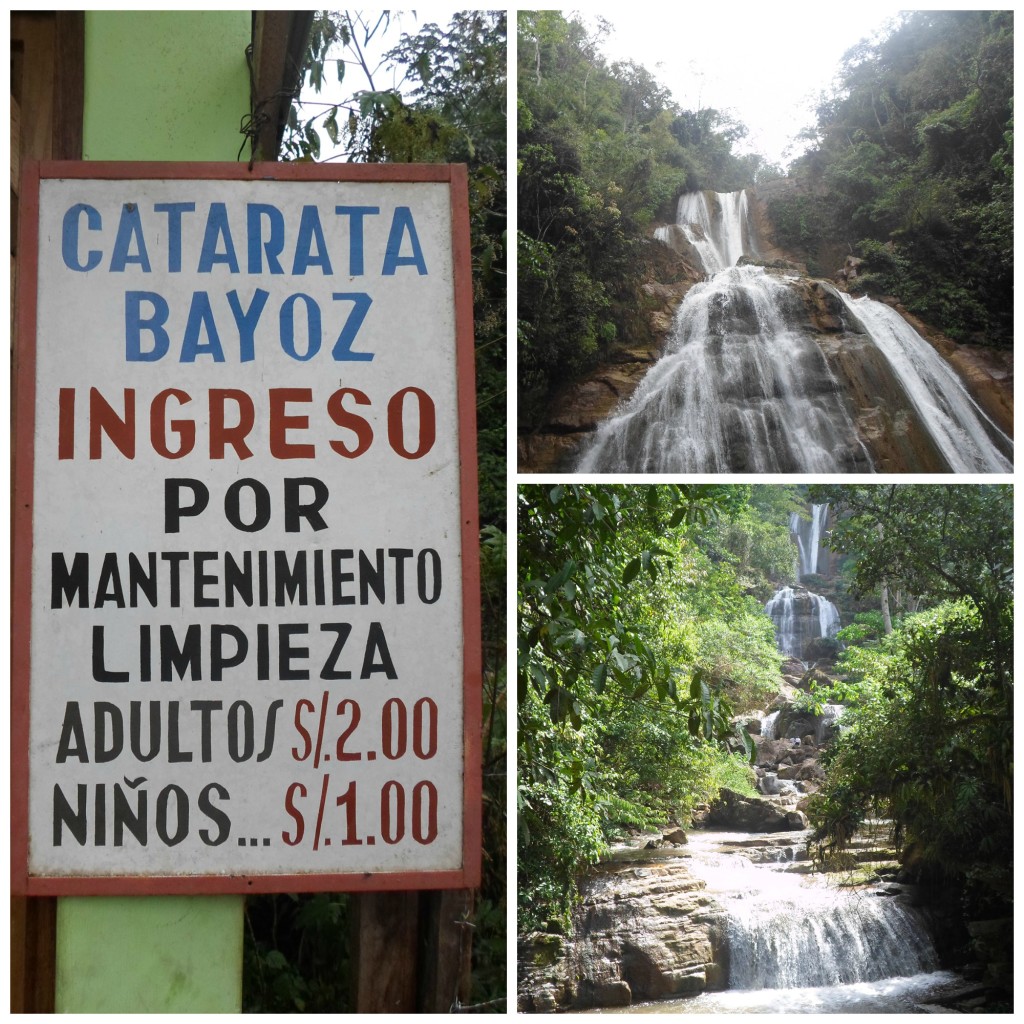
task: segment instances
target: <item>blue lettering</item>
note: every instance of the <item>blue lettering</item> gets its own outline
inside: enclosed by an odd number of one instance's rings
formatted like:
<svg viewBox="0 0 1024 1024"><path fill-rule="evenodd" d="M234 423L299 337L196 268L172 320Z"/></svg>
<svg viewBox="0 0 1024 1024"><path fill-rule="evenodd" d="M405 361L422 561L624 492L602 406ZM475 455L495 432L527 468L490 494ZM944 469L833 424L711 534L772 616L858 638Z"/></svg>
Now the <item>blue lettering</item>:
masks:
<svg viewBox="0 0 1024 1024"><path fill-rule="evenodd" d="M340 301L352 301L354 305L332 350L332 358L337 361L371 361L374 357L373 353L352 351L352 345L372 303L371 297L364 293L332 293L333 299Z"/></svg>
<svg viewBox="0 0 1024 1024"><path fill-rule="evenodd" d="M154 205L154 210L159 213L166 213L168 221L168 271L174 273L181 272L181 229L183 212L195 212L195 203L162 203Z"/></svg>
<svg viewBox="0 0 1024 1024"><path fill-rule="evenodd" d="M331 275L333 271L328 254L318 211L316 206L308 205L303 206L296 244L296 250L293 264L292 275L304 274L310 265L319 265L325 275ZM312 244L315 239L318 254L315 258L311 252Z"/></svg>
<svg viewBox="0 0 1024 1024"><path fill-rule="evenodd" d="M79 261L79 228L82 214L85 213L88 230L95 231L100 230L102 223L100 214L95 208L86 204L80 203L69 208L64 215L62 234L62 254L65 265L75 271L86 272L96 268L100 262L102 254L97 250L90 250L87 254L85 264Z"/></svg>
<svg viewBox="0 0 1024 1024"><path fill-rule="evenodd" d="M273 274L284 274L279 258L284 246L284 220L280 210L270 204L247 204L248 274L259 274L263 272L262 256L265 250L269 272ZM262 235L262 224L264 216L268 219L270 231L268 239L264 242Z"/></svg>
<svg viewBox="0 0 1024 1024"><path fill-rule="evenodd" d="M226 204L217 202L211 204L206 226L197 273L209 273L216 262L226 264L232 273L238 273L238 264L227 220ZM224 252L217 252L218 242L223 238Z"/></svg>
<svg viewBox="0 0 1024 1024"><path fill-rule="evenodd" d="M165 356L169 348L169 337L163 326L167 321L169 314L168 302L157 293L136 291L126 291L125 295L126 361L156 361ZM141 344L141 334L145 329L153 335L153 347L144 351ZM153 314L144 320L141 315L141 306L142 302L148 302L153 308Z"/></svg>
<svg viewBox="0 0 1024 1024"><path fill-rule="evenodd" d="M363 251L364 247L363 218L368 215L379 215L379 207L359 206L339 206L334 209L336 214L350 217L349 236L349 276L361 276L364 272Z"/></svg>
<svg viewBox="0 0 1024 1024"><path fill-rule="evenodd" d="M245 362L254 360L254 333L260 317L269 297L269 291L257 288L247 311L242 309L237 291L227 292L227 297L239 334L240 361Z"/></svg>
<svg viewBox="0 0 1024 1024"><path fill-rule="evenodd" d="M410 209L405 206L398 206L395 210L387 243L382 270L382 276L393 276L398 266L411 265L416 267L421 276L428 273ZM408 232L412 253L407 256L400 256L404 235Z"/></svg>
<svg viewBox="0 0 1024 1024"><path fill-rule="evenodd" d="M289 296L282 305L280 312L280 340L283 350L295 359L301 361L308 361L319 352L321 345L321 320L319 306L310 296L300 293ZM296 302L300 299L304 301L307 313L308 341L306 354L302 355L298 353L295 343L294 320L294 309Z"/></svg>
<svg viewBox="0 0 1024 1024"><path fill-rule="evenodd" d="M138 264L144 273L150 273L151 269L143 235L139 209L136 203L124 203L122 209L110 265L110 272L124 272L128 263ZM133 239L138 247L135 253L129 252Z"/></svg>
<svg viewBox="0 0 1024 1024"><path fill-rule="evenodd" d="M201 291L194 293L183 340L180 362L195 362L197 355L211 355L216 362L224 362L225 358L210 305L208 294ZM204 326L209 340L204 344L200 344L200 330Z"/></svg>

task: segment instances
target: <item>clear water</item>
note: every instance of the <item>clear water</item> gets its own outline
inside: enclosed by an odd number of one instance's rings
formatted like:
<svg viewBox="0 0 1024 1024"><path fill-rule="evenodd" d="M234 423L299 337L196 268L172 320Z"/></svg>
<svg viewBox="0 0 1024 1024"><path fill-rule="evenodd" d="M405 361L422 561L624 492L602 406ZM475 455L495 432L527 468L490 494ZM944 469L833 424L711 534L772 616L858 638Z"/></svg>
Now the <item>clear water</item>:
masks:
<svg viewBox="0 0 1024 1024"><path fill-rule="evenodd" d="M955 989L960 985L960 979L953 972L937 971L908 976L835 986L707 993L691 998L636 1004L629 1007L604 1010L605 1013L644 1013L689 1014L722 1013L747 1014L813 1014L924 1013L923 1002Z"/></svg>

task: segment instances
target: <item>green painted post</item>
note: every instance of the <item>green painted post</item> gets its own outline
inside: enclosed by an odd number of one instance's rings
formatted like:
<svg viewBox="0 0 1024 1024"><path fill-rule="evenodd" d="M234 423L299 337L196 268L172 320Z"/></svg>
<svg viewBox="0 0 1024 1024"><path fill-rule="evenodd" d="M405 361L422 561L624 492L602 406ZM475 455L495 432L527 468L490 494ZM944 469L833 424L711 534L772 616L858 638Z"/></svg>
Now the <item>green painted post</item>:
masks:
<svg viewBox="0 0 1024 1024"><path fill-rule="evenodd" d="M57 942L56 1012L84 1013L167 1013L178 1012L237 1013L241 1009L242 896L179 897L155 896L150 897L65 897L58 901Z"/></svg>
<svg viewBox="0 0 1024 1024"><path fill-rule="evenodd" d="M167 160L188 161L235 160L242 142L238 126L249 109L249 75L244 52L251 39L251 11L124 12L114 10L85 12L85 99L83 153L90 160ZM152 896L63 898L58 901L56 1004L57 1012L240 1012L244 897L236 896Z"/></svg>

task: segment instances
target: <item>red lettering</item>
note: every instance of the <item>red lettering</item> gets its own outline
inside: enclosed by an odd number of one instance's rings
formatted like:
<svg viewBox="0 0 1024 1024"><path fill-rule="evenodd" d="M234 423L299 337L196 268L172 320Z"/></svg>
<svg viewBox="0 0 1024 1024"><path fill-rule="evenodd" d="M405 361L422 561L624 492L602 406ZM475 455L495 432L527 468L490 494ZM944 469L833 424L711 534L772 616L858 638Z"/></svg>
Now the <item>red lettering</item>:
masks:
<svg viewBox="0 0 1024 1024"><path fill-rule="evenodd" d="M315 454L315 446L311 444L301 444L289 442L286 435L289 430L308 429L309 421L306 415L287 415L287 407L289 403L308 403L312 401L312 390L308 388L272 388L269 392L270 418L270 454L277 459L313 458Z"/></svg>
<svg viewBox="0 0 1024 1024"><path fill-rule="evenodd" d="M372 402L366 394L356 389L344 388L334 392L328 400L327 407L328 413L333 422L340 427L350 430L356 435L357 443L356 448L351 448L341 441L330 441L330 447L337 453L347 458L355 458L363 454L372 445L373 433L370 423L362 417L345 409L344 404L345 397L351 395L356 405L369 406Z"/></svg>
<svg viewBox="0 0 1024 1024"><path fill-rule="evenodd" d="M153 400L150 411L150 424L151 440L154 451L165 458L174 459L188 455L194 449L196 436L195 423L190 420L172 420L169 425L171 430L179 437L179 447L172 452L167 445L166 428L166 404L169 398L174 398L181 404L191 403L191 397L185 392L178 389L167 389L157 394Z"/></svg>
<svg viewBox="0 0 1024 1024"><path fill-rule="evenodd" d="M226 447L230 445L240 459L251 458L253 453L244 441L255 424L255 408L251 397L245 392L235 389L212 389L210 393L210 459L224 459ZM225 423L225 404L230 400L236 403L238 411L238 423L232 427L227 427Z"/></svg>
<svg viewBox="0 0 1024 1024"><path fill-rule="evenodd" d="M90 423L90 460L96 460L102 458L102 434L106 435L126 458L135 459L135 389L124 389L125 412L123 420L106 401L96 388L91 388L90 393L89 413Z"/></svg>

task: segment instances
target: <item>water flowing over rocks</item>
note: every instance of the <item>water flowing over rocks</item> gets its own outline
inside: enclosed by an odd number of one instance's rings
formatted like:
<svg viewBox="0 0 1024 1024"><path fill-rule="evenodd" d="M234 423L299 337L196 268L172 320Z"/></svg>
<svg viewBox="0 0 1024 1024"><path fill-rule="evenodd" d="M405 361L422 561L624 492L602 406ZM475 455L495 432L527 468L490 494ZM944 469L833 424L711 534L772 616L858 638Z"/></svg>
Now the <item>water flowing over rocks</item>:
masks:
<svg viewBox="0 0 1024 1024"><path fill-rule="evenodd" d="M658 227L651 245L663 244L682 268L667 288L653 282L647 293L659 304L650 317L663 332L672 306L678 301L670 333L640 351L625 349L606 365L558 399L545 427L519 441L519 467L525 472L577 469L592 472L1002 472L1012 470L1012 366L1004 356L953 343L874 298L854 300L826 280L813 280L769 243L772 229L756 192L695 193L680 197L677 224Z"/></svg>

